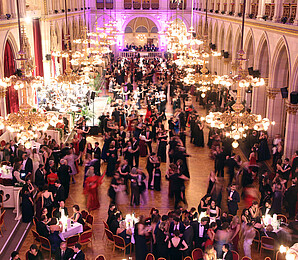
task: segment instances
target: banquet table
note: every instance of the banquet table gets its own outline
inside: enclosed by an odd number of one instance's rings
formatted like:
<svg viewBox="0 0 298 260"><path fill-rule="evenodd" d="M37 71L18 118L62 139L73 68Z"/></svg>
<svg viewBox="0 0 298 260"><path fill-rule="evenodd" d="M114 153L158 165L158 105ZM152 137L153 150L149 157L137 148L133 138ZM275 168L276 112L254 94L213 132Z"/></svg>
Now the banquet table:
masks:
<svg viewBox="0 0 298 260"><path fill-rule="evenodd" d="M60 238L64 241L69 237L83 232L83 225L79 223L76 222L72 224L70 228L68 228L59 234Z"/></svg>

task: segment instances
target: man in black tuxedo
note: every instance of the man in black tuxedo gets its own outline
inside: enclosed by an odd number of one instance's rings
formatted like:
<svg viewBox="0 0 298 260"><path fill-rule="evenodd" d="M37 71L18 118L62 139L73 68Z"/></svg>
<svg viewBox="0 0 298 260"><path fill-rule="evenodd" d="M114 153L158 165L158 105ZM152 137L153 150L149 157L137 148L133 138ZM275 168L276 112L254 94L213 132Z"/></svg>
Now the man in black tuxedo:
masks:
<svg viewBox="0 0 298 260"><path fill-rule="evenodd" d="M230 214L234 216L237 214L238 206L239 201L240 203L240 198L239 194L236 190L236 185L234 184L233 183L228 191L228 210L229 214Z"/></svg>
<svg viewBox="0 0 298 260"><path fill-rule="evenodd" d="M60 158L61 158L65 157L68 153L70 149L69 143L67 143L66 142L65 147L62 148L60 152Z"/></svg>
<svg viewBox="0 0 298 260"><path fill-rule="evenodd" d="M58 219L60 219L63 214L66 216L68 216L68 210L65 206L65 202L63 200L59 202L59 208L55 209L53 213L53 216Z"/></svg>
<svg viewBox="0 0 298 260"><path fill-rule="evenodd" d="M64 201L66 199L65 196L65 191L63 186L62 186L60 181L58 180L55 181L55 186L56 190L54 195L54 199L55 207L58 207L60 201Z"/></svg>
<svg viewBox="0 0 298 260"><path fill-rule="evenodd" d="M45 181L45 171L44 166L43 164L39 164L39 166L35 173L35 184L38 188L40 191L44 187L46 182Z"/></svg>
<svg viewBox="0 0 298 260"><path fill-rule="evenodd" d="M12 140L10 140L10 161L12 165L17 157L17 148L18 148L14 141Z"/></svg>
<svg viewBox="0 0 298 260"><path fill-rule="evenodd" d="M263 206L261 212L262 212L262 216L266 215L270 215L273 216L274 212L271 206L271 201L266 201L265 204L264 208Z"/></svg>
<svg viewBox="0 0 298 260"><path fill-rule="evenodd" d="M60 182L64 188L64 199L66 199L68 198L70 182L70 173L72 172L71 167L67 164L67 160L63 159L60 160L60 165L61 165L58 169L57 174L60 181Z"/></svg>
<svg viewBox="0 0 298 260"><path fill-rule="evenodd" d="M204 249L204 246L207 239L208 222L210 220L206 217L203 217L201 220L201 221L198 226L198 247L202 249Z"/></svg>
<svg viewBox="0 0 298 260"><path fill-rule="evenodd" d="M296 176L293 180L292 178L292 183L291 187L288 188L285 193L285 199L287 202L287 208L289 213L289 217L290 219L294 219L295 215L297 199L298 190L297 183L297 178Z"/></svg>
<svg viewBox="0 0 298 260"><path fill-rule="evenodd" d="M287 189L287 182L288 182L291 171L291 167L289 163L289 158L285 158L284 163L282 167L281 174L281 176L285 181L286 179L285 186Z"/></svg>
<svg viewBox="0 0 298 260"><path fill-rule="evenodd" d="M195 248L198 248L199 247L198 232L199 224L197 220L198 219L194 219L193 215L190 215L189 217L191 227L192 226L194 234L194 240Z"/></svg>
<svg viewBox="0 0 298 260"><path fill-rule="evenodd" d="M178 217L174 217L173 220L174 221L170 223L169 232L172 236L175 230L179 230L181 235L182 233L183 235L185 228L185 227Z"/></svg>
<svg viewBox="0 0 298 260"><path fill-rule="evenodd" d="M117 107L115 107L114 111L112 113L112 117L114 117L115 124L118 125L119 125L120 117L120 112L119 112Z"/></svg>
<svg viewBox="0 0 298 260"><path fill-rule="evenodd" d="M153 137L152 132L151 132L149 127L146 127L145 138L146 138L145 141L147 146L149 150L149 154L153 153L152 152L152 139Z"/></svg>
<svg viewBox="0 0 298 260"><path fill-rule="evenodd" d="M137 139L135 138L137 137L133 137L132 142L132 155L135 160L135 167L138 168L139 164L139 143Z"/></svg>
<svg viewBox="0 0 298 260"><path fill-rule="evenodd" d="M298 150L297 150L294 155L294 157L292 161L292 177L295 178L293 177L298 177L297 175L298 173L297 174L296 170L298 167Z"/></svg>
<svg viewBox="0 0 298 260"><path fill-rule="evenodd" d="M94 158L100 160L101 156L101 150L99 146L99 143L97 142L95 142L94 154Z"/></svg>
<svg viewBox="0 0 298 260"><path fill-rule="evenodd" d="M229 249L229 244L224 244L222 248L223 254L222 259L225 260L233 260L233 254Z"/></svg>
<svg viewBox="0 0 298 260"><path fill-rule="evenodd" d="M22 154L22 171L26 173L27 174L25 175L32 174L33 168L33 163L31 158L27 156L29 155L26 152Z"/></svg>
<svg viewBox="0 0 298 260"><path fill-rule="evenodd" d="M77 243L74 246L74 250L73 248L74 253L71 259L76 260L85 260L85 255L81 250L81 244Z"/></svg>
<svg viewBox="0 0 298 260"><path fill-rule="evenodd" d="M122 217L121 213L118 212L117 214L116 212L115 219L113 219L109 227L111 232L115 235L116 235L116 232L119 227L119 223L122 219Z"/></svg>
<svg viewBox="0 0 298 260"><path fill-rule="evenodd" d="M73 256L74 252L72 249L67 247L67 243L66 242L62 242L60 245L60 247L56 250L55 255L55 260L68 260Z"/></svg>
<svg viewBox="0 0 298 260"><path fill-rule="evenodd" d="M235 169L238 165L236 161L235 160L235 156L234 152L231 156L227 156L226 164L228 169L229 179L229 185L233 182L235 171Z"/></svg>
<svg viewBox="0 0 298 260"><path fill-rule="evenodd" d="M37 222L36 225L36 230L40 236L47 238L49 238L50 233L48 228L46 224L47 219L46 215L42 215L41 217L41 221Z"/></svg>
<svg viewBox="0 0 298 260"><path fill-rule="evenodd" d="M190 256L193 249L194 232L193 228L190 224L190 222L188 219L184 221L185 231L184 229L183 238L184 240L188 246L187 250L183 251L183 257Z"/></svg>

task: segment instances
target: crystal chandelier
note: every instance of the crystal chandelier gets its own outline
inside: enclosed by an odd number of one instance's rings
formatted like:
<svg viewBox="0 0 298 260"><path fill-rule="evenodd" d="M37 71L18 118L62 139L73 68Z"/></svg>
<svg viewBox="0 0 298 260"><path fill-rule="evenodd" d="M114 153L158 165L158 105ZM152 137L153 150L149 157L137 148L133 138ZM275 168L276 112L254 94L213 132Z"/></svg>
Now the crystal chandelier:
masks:
<svg viewBox="0 0 298 260"><path fill-rule="evenodd" d="M249 130L263 131L267 131L270 125L274 125L275 123L266 118L264 118L260 115L252 114L245 111L245 107L241 102L241 88L247 87L251 85L260 86L265 80L251 77L246 74L243 68L244 57L243 44L244 30L245 12L246 0L244 0L243 8L244 7L243 13L242 28L241 49L238 54L239 54L239 60L238 75L231 77L225 76L220 80L220 84L227 86L232 86L234 83L237 87L237 94L236 103L232 107L232 111L228 110L222 113L220 112L214 112L207 115L206 118L201 118L204 120L212 127L220 129L224 131L226 136L235 140L232 143L233 148L237 148L239 145L238 140L246 137L246 132Z"/></svg>

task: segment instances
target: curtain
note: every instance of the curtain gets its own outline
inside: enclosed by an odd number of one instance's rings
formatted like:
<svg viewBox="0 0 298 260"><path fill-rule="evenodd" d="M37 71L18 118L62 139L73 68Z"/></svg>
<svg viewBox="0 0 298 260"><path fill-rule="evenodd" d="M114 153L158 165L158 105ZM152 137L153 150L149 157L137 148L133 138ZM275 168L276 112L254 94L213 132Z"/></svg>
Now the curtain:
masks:
<svg viewBox="0 0 298 260"><path fill-rule="evenodd" d="M11 75L15 74L15 64L13 52L10 44L8 40L5 45L4 60L4 77L10 77ZM13 112L17 112L19 109L18 91L14 89L14 86L10 86L7 91L6 96L6 109L8 114Z"/></svg>
<svg viewBox="0 0 298 260"><path fill-rule="evenodd" d="M33 28L34 46L34 52L36 69L36 76L40 76L42 77L44 76L43 67L43 61L42 50L41 39L40 22L39 18L34 18L33 21Z"/></svg>

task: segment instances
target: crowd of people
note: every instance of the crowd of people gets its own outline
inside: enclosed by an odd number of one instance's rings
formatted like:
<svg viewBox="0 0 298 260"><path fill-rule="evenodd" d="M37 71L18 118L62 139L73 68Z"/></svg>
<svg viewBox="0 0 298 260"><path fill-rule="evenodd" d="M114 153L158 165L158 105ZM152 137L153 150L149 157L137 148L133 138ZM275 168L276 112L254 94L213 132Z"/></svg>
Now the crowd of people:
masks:
<svg viewBox="0 0 298 260"><path fill-rule="evenodd" d="M185 85L181 80L186 73L179 70L174 62L160 59L131 58L133 59L119 59L113 62L107 72L107 87L113 95L111 112L103 113L100 117L100 129L103 139L103 146L99 148L99 142L95 142L95 147L86 141L90 129L83 118L77 123L76 134L71 143L60 146L53 140L45 138L38 151L33 149L29 151L11 142L5 146L4 157L13 164L13 183L23 185L22 192L23 222L31 222L34 215L34 203L36 208L37 231L49 238L53 249L59 250L65 246L59 238L59 223L53 221L53 212L65 211L65 201L68 197L70 181L74 182L81 164L84 168L84 193L88 196L86 208L90 211L99 209L98 188L104 178L112 179L107 193L111 201L107 223L112 232L122 237L128 244L134 237L136 260L144 260L148 251L147 242L152 241L152 251L156 258L177 259L191 255L192 249L199 248L203 250L205 259L231 259L231 250L239 252L242 239L244 255L251 257L251 246L256 234L272 237L279 243L291 245L293 240L291 234L297 233L297 225L287 226L283 225L280 232L274 233L272 225L263 225L262 216L283 213L285 206L294 224L298 221L296 214L297 192L297 175L298 151L292 160L287 158L281 163L282 150L279 146L278 137L274 138L273 165L276 171L263 170L262 163L271 157L266 133L253 131L248 135L246 146L250 152L247 162L242 161L241 157L233 152L231 139L226 137L223 132L206 126L192 103L192 96L195 92L192 86ZM210 174L206 194L198 203L197 207L188 208L185 192L185 184L195 173L189 171L187 145L204 147L205 143L210 149L210 157L214 162L214 170ZM129 204L135 207L148 204L146 190L160 191L162 187L163 175L169 183L168 196L173 199L173 208L161 216L157 209L152 209L148 218L140 216L134 230L128 229L119 209L124 209ZM220 97L207 92L207 98L199 102L209 110L217 110L231 107L234 100L225 90ZM72 220L84 224L78 205L74 205ZM239 202L244 200L245 208L239 215ZM140 157L146 157L146 165L140 165ZM225 186L224 177L227 172L230 182ZM204 140L204 131L209 128L208 140ZM161 171L165 162L169 162L166 172ZM173 111L172 115L165 109L172 104ZM190 132L190 145L187 141L188 127ZM34 189L39 192L33 201ZM80 244L75 250L76 255L80 252ZM222 195L227 187L227 199ZM31 252L36 252L34 244ZM102 163L107 167L102 169Z"/></svg>
<svg viewBox="0 0 298 260"><path fill-rule="evenodd" d="M148 43L143 46L139 45L138 46L133 43L131 44L126 44L125 49L124 47L123 51L130 51L132 50L139 51L154 52L159 50L158 46L157 48L152 42L152 44Z"/></svg>

